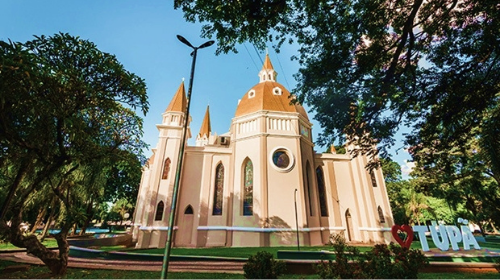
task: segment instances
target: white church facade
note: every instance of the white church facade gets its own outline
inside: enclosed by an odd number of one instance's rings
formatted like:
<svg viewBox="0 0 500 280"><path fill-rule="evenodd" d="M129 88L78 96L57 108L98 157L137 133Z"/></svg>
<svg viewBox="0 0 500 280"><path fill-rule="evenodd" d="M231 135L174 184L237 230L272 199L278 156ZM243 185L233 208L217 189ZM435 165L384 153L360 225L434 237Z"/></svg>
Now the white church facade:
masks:
<svg viewBox="0 0 500 280"><path fill-rule="evenodd" d="M368 158L361 156L353 158L348 154L315 153L311 133L311 124L303 107L297 104L290 104L289 91L276 81L276 73L267 55L263 67L259 74L259 83L245 93L238 104L229 132L220 135L212 134L208 107L194 147L186 145L180 183L174 231L173 245L179 247L212 247L219 246L240 247L297 245L297 224L300 245L319 245L328 243L330 234L336 233L343 234L347 241L366 243L388 243L392 237L390 229L393 224L392 214L382 173L379 168L369 173L365 168ZM139 248L164 247L166 242L172 196L186 104L184 85L182 83L163 115L162 123L157 125L159 132L159 140L152 156L144 167L134 217L133 237Z"/></svg>

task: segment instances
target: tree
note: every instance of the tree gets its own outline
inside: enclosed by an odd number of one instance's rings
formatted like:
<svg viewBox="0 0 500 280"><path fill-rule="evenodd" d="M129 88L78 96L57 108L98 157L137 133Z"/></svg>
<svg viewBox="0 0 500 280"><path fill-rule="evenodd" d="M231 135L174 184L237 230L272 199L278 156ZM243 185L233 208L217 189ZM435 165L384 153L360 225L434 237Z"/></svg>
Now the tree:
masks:
<svg viewBox="0 0 500 280"><path fill-rule="evenodd" d="M347 140L362 148L354 151L370 155L378 153L377 144L384 157L388 148L394 144L394 136L401 123L413 129L406 137L406 144L417 149L437 145L443 151L463 145L470 136L470 131L485 121L486 112L498 103L500 88L500 48L500 8L495 0L441 0L429 1L417 0L401 1L379 0L243 0L239 1L175 0L174 8L182 9L187 20L204 22L201 36L217 38L219 52L236 51L236 45L247 41L262 49L269 40L278 49L285 42L297 42L299 46L298 60L301 66L297 75L298 87L293 91L301 102L306 102L316 113L316 118L324 130L319 139L319 144L328 145L348 135Z"/></svg>
<svg viewBox="0 0 500 280"><path fill-rule="evenodd" d="M499 224L500 210L498 206L500 202L499 173L498 165L495 161L498 150L498 139L493 136L498 129L491 123L496 123L495 116L491 113L486 124L470 132L472 136L462 145L446 150L439 150L439 145L414 150L410 149L416 162L416 167L412 173L414 177L418 178L420 187L426 194L439 198L445 199L453 209L463 205L466 211L461 213L462 217L471 220L481 226L483 221Z"/></svg>
<svg viewBox="0 0 500 280"><path fill-rule="evenodd" d="M444 221L450 224L454 223L455 219L448 202L441 196L433 197L431 192L423 192L423 182L426 182L427 178L417 177L403 180L400 166L398 163L386 158L381 158L380 160L386 184L389 199L394 219L396 224L418 224L425 221L435 220ZM458 202L454 205L455 209L463 209L463 203Z"/></svg>
<svg viewBox="0 0 500 280"><path fill-rule="evenodd" d="M115 213L116 213L115 217L118 218L114 221L120 221L120 225L121 227L123 221L125 218L125 214L128 213L133 212L133 204L125 198L120 198L113 206L110 212Z"/></svg>
<svg viewBox="0 0 500 280"><path fill-rule="evenodd" d="M81 199L85 194L89 197L96 194L91 186L87 184L85 168L105 161L112 165L127 158L130 153L140 154L144 145L140 138L142 134L142 119L133 111L138 108L145 114L148 109L145 83L142 79L124 69L113 55L100 51L92 42L61 33L49 37L41 36L24 43L0 41L0 143L1 191L3 195L0 212L0 236L16 246L26 248L28 252L40 258L57 277L66 274L68 252L67 235L72 225L83 220ZM19 229L26 207L26 202L39 192L48 190L53 193L60 205L61 231L55 235L59 248L58 252L51 251L41 244L34 235L23 235ZM52 203L52 210L58 204Z"/></svg>
<svg viewBox="0 0 500 280"><path fill-rule="evenodd" d="M389 183L393 183L398 182L402 180L402 175L401 166L396 162L388 158L380 158L381 166L386 184Z"/></svg>

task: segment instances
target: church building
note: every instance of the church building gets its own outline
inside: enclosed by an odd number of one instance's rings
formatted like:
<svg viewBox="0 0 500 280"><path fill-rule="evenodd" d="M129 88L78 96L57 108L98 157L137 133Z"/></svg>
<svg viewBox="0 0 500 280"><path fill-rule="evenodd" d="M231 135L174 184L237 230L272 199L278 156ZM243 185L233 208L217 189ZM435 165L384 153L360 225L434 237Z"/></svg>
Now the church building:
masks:
<svg viewBox="0 0 500 280"><path fill-rule="evenodd" d="M180 182L173 242L175 247L207 247L226 246L230 247L293 246L297 244L297 236L301 246L328 244L330 234L337 233L344 235L347 241L359 243L388 243L392 237L390 229L394 223L382 172L379 168L370 172L365 169L367 158L363 156L353 158L349 154L321 153L314 152L310 122L307 113L301 105L291 103L289 91L276 80L277 75L267 55L257 84L244 93L236 108L229 132L219 135L211 131L209 107L206 112L194 146L186 145ZM162 123L156 125L159 131L159 139L153 154L144 167L134 217L133 237L138 248L165 247L175 176L187 101L183 82L162 115ZM187 137L192 137L189 128Z"/></svg>

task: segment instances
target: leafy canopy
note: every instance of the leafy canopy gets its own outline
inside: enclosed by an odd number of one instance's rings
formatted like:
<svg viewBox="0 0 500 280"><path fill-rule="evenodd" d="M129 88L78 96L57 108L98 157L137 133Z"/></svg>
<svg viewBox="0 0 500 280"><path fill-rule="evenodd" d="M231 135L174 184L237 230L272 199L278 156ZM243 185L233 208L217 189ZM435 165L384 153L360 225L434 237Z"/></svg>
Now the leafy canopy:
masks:
<svg viewBox="0 0 500 280"><path fill-rule="evenodd" d="M0 236L19 247L27 248L28 252L40 258L58 277L66 272L68 247L66 236L72 224L89 218L88 214L103 195L114 198L126 196L125 192L133 192L131 185L138 184L137 175L140 171L138 156L145 144L141 141L142 131L142 120L134 110L139 110L145 114L148 109L145 83L141 78L126 70L113 55L100 51L92 42L61 33L49 37L41 36L24 43L0 41ZM23 235L19 228L26 211L50 205L53 210L57 208L61 232L55 236L58 242L59 252L49 250L39 242L35 235ZM124 186L124 190L115 192L104 189L109 181L115 187Z"/></svg>
<svg viewBox="0 0 500 280"><path fill-rule="evenodd" d="M361 153L376 154L375 143L385 155L388 147L394 145L394 136L399 126L405 124L413 130L406 135L406 144L417 148L435 146L441 151L464 144L470 136L471 129L480 125L486 116L486 112L498 103L500 88L499 64L500 32L500 8L496 0L436 0L432 1L414 0L405 1L385 0L243 0L239 1L175 0L175 7L183 10L187 20L204 22L201 36L217 38L219 52L236 51L236 45L247 41L262 49L270 41L278 49L284 42L297 42L300 48L296 57L302 66L296 76L299 85L294 91L302 102L306 102L316 113L316 118L324 130L319 139L319 144L328 145L338 139L351 141L361 147Z"/></svg>

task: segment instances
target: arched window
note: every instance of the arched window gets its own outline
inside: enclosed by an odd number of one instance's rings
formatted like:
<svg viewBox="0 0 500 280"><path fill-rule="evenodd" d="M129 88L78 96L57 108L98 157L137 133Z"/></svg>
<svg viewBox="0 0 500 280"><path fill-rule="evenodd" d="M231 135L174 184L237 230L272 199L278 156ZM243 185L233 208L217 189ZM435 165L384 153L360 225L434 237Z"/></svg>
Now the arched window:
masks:
<svg viewBox="0 0 500 280"><path fill-rule="evenodd" d="M372 186L373 187L377 187L377 184L375 174L373 170L370 171L370 175Z"/></svg>
<svg viewBox="0 0 500 280"><path fill-rule="evenodd" d="M161 221L163 217L164 208L164 204L163 201L160 201L157 206L155 218L155 221Z"/></svg>
<svg viewBox="0 0 500 280"><path fill-rule="evenodd" d="M318 191L320 207L321 216L326 217L328 216L328 212L326 200L326 193L324 179L324 175L321 167L318 167L316 170L317 181L318 185Z"/></svg>
<svg viewBox="0 0 500 280"><path fill-rule="evenodd" d="M168 176L170 169L171 160L168 158L167 158L164 163L163 171L162 175L162 179L168 179Z"/></svg>
<svg viewBox="0 0 500 280"><path fill-rule="evenodd" d="M253 214L253 166L251 160L248 159L245 163L244 166L244 180L243 201L243 215L248 216L254 215Z"/></svg>
<svg viewBox="0 0 500 280"><path fill-rule="evenodd" d="M383 212L380 206L379 205L377 210L378 210L379 219L380 223L385 223L385 217Z"/></svg>
<svg viewBox="0 0 500 280"><path fill-rule="evenodd" d="M193 215L192 214L194 213L193 209L191 205L188 205L185 210L184 213L185 214Z"/></svg>
<svg viewBox="0 0 500 280"><path fill-rule="evenodd" d="M222 163L219 163L216 168L216 173L214 185L214 190L213 211L212 215L222 215L223 200L223 196L224 174L224 167Z"/></svg>
<svg viewBox="0 0 500 280"><path fill-rule="evenodd" d="M313 216L314 214L313 210L314 208L312 203L313 201L312 199L313 195L310 178L311 178L310 173L310 166L309 161L307 161L306 166L306 178L305 186L308 198L309 210L310 216Z"/></svg>

